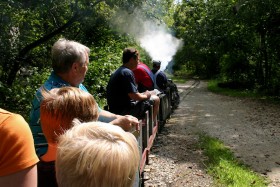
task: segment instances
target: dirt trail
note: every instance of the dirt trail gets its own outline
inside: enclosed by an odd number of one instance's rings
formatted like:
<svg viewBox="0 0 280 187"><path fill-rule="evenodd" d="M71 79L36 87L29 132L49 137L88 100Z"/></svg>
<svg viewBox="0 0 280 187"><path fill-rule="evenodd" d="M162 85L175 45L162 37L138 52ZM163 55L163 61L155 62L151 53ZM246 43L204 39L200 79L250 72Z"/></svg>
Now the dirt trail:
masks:
<svg viewBox="0 0 280 187"><path fill-rule="evenodd" d="M210 136L219 138L227 146L234 152L235 156L249 166L255 171L267 177L271 182L269 186L280 186L280 118L278 117L280 109L279 105L273 105L247 99L234 98L215 94L208 91L206 82L201 81L197 86L191 89L192 81L185 84L177 84L178 88L181 93L181 102L178 108L170 118L162 132L158 136L154 149L152 151L151 164L147 166L145 176L150 179L145 182L145 186L213 186L213 182L210 176L207 175L203 164L204 158L200 150L195 146L198 139L196 132L204 132Z"/></svg>

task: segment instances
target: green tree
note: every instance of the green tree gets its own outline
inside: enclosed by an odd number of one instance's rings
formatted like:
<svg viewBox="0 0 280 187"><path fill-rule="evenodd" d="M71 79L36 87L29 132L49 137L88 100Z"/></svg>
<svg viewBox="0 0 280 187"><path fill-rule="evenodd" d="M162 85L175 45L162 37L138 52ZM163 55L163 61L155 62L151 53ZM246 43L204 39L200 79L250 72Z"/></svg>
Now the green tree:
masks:
<svg viewBox="0 0 280 187"><path fill-rule="evenodd" d="M106 18L102 19L102 16L106 15L109 6L113 10L117 8L132 9L142 1L136 0L127 1L123 0L113 1L107 0L85 1L78 1L66 0L60 1L56 0L52 1L45 1L41 0L35 1L1 1L0 8L4 10L1 14L1 30L3 34L1 38L2 43L1 48L4 58L1 62L2 67L1 76L2 83L11 86L14 81L19 70L23 67L28 65L37 67L40 66L36 60L36 56L42 56L42 53L48 53L47 45L41 45L50 42L52 43L59 35L70 36L74 38L82 32L82 23L87 19L91 19L90 23L97 28L102 27L106 23ZM101 23L103 19L105 23ZM113 11L108 11L110 13ZM7 48L11 50L6 50Z"/></svg>
<svg viewBox="0 0 280 187"><path fill-rule="evenodd" d="M176 68L183 67L195 74L202 75L206 75L206 77L219 77L227 81L231 81L244 82L250 84L251 86L269 93L279 94L279 40L280 36L279 27L280 2L276 0L254 0L250 1L246 0L210 0L206 1L202 0L197 1L189 0L177 5L174 15L175 22L173 27L176 31L178 36L183 38L185 44L182 51L178 52L175 58Z"/></svg>
<svg viewBox="0 0 280 187"><path fill-rule="evenodd" d="M35 89L39 87L49 74L50 70L50 50L52 45L59 37L63 37L76 40L89 46L93 51L98 47L100 54L116 52L114 48L121 47L116 43L121 42L125 43L127 39L118 34L110 28L109 20L113 17L116 10L123 9L132 11L143 2L139 0L118 0L116 1L102 0L91 1L65 0L60 1L56 0L48 1L40 0L36 1L0 0L0 6L1 10L0 17L0 26L1 36L0 51L2 58L0 60L0 96L1 94L0 102L3 107L22 114L26 117L28 113ZM107 56L99 59L99 65L107 61L110 62L111 57ZM98 73L102 73L109 67L104 65L97 68L103 70ZM109 75L105 72L104 76L95 76L101 78ZM102 82L95 79L97 83Z"/></svg>

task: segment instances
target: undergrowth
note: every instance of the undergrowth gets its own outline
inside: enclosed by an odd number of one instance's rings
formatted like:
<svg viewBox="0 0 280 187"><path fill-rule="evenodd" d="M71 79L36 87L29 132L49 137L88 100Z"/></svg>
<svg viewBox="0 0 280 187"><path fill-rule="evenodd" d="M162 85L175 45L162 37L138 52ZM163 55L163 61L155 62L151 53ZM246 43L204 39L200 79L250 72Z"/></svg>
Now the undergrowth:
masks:
<svg viewBox="0 0 280 187"><path fill-rule="evenodd" d="M265 178L256 173L252 171L246 166L238 161L234 156L230 149L224 146L222 142L215 138L210 137L204 134L200 134L200 147L208 158L205 164L207 168L208 173L213 176L214 180L218 186L239 187L265 187L268 183Z"/></svg>

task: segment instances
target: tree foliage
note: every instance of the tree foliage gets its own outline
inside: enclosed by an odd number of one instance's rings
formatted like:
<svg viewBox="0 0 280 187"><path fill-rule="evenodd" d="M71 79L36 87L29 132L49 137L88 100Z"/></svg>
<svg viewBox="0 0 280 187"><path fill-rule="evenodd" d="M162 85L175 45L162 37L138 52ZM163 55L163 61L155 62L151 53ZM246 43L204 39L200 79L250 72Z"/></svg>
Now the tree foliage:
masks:
<svg viewBox="0 0 280 187"><path fill-rule="evenodd" d="M1 80L7 85L11 86L16 77L16 73L23 67L28 65L35 66L39 66L36 58L37 54L40 58L45 51L46 54L49 50L44 44L48 42L52 43L60 34L70 38L80 38L79 36L83 34L84 24L90 24L90 28L98 28L100 32L106 26L106 22L112 15L114 8L119 8L132 9L141 2L139 0L127 1L122 0L114 1L105 0L87 1L69 0L57 1L59 0L47 1L40 0L38 1L10 1L1 1L0 7L3 11L1 16L2 20L0 25L3 32L1 39L2 43L1 48L2 53L4 53L5 60L1 60L1 64L3 68L1 75ZM10 53L6 51L11 51Z"/></svg>
<svg viewBox="0 0 280 187"><path fill-rule="evenodd" d="M183 38L185 43L183 50L176 54L176 68L184 67L193 73L201 76L212 77L219 77L227 81L245 82L252 87L273 94L280 94L279 60L280 18L279 20L280 8L280 2L276 0L206 0L189 0L177 5L174 15L174 27L178 36Z"/></svg>
<svg viewBox="0 0 280 187"><path fill-rule="evenodd" d="M92 91L98 91L100 84L104 84L105 78L112 71L106 68L115 68L116 64L120 63L119 58L114 56L119 56L120 52L127 43L127 38L120 35L110 28L110 20L118 9L128 10L132 11L143 2L139 0L97 0L93 1L85 0L52 0L48 1L40 0L36 1L30 0L0 0L0 6L1 10L0 17L0 27L1 35L0 52L2 57L0 60L0 91L1 97L0 102L2 107L18 113L22 113L26 117L30 108L31 100L36 90L46 79L50 72L50 50L53 43L60 37L78 41L88 46L92 49L93 54L99 54L91 58L96 62L90 63L98 67L90 67L92 71L98 71L98 74L92 73L92 76L96 76L92 83L93 78L88 77L87 83L97 85ZM102 85L100 89L104 89L104 85ZM117 50L118 46L122 48ZM121 43L124 45L117 44Z"/></svg>
<svg viewBox="0 0 280 187"><path fill-rule="evenodd" d="M151 20L158 24L163 24L169 27L177 37L184 40L184 46L174 57L174 72L190 73L209 78L217 77L225 81L244 83L253 89L273 94L280 95L280 56L279 52L280 38L280 0L189 0L176 4L171 0L76 0L20 0L0 0L0 29L1 33L0 52L0 104L5 108L22 114L27 118L30 107L31 101L36 90L46 79L51 71L50 50L53 43L60 37L78 41L90 47L91 51L89 70L84 83L99 102L103 99L109 75L121 64L121 52L124 47L133 46L140 49L141 57L144 61L151 61L150 57L131 36L122 31L134 26L125 21L128 17L138 23L140 17L135 17L134 12L141 12L145 19ZM115 21L123 24L123 29L117 29L112 26ZM120 11L126 12L127 17L117 16Z"/></svg>

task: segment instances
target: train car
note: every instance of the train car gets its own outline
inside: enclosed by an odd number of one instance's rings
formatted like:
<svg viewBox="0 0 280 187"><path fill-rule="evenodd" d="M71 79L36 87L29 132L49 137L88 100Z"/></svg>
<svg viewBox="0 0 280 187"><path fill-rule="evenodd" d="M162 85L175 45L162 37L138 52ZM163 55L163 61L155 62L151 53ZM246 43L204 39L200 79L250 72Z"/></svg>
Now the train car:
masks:
<svg viewBox="0 0 280 187"><path fill-rule="evenodd" d="M157 118L157 122L154 122L152 116L153 110L153 106L150 106L148 110L146 110L144 116L140 121L140 130L138 133L134 134L136 137L138 141L139 148L141 156L140 165L140 169L139 186L143 186L144 184L144 178L143 180L144 173L144 169L147 163L148 165L149 163L149 155L154 143L156 140L157 133L160 133L164 126L167 120L170 116L174 109L178 107L180 100L180 98L176 84L175 84L170 80L169 80L171 84L165 92L158 95L160 99L159 113L158 114Z"/></svg>
<svg viewBox="0 0 280 187"><path fill-rule="evenodd" d="M140 129L136 131L135 129L131 131L135 136L138 142L140 155L140 160L139 175L137 178L136 185L143 186L144 184L143 176L145 167L149 162L149 154L153 146L153 144L156 139L157 134L161 131L174 109L178 107L180 100L176 84L174 84L169 78L169 86L164 92L159 94L160 101L159 112L155 123L152 116L153 112L153 107L151 104L148 108L144 113L143 117L139 118L140 124ZM36 151L38 149L46 148L48 143L41 143L38 138L45 136L42 133L35 137L34 138Z"/></svg>

